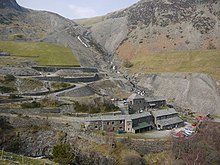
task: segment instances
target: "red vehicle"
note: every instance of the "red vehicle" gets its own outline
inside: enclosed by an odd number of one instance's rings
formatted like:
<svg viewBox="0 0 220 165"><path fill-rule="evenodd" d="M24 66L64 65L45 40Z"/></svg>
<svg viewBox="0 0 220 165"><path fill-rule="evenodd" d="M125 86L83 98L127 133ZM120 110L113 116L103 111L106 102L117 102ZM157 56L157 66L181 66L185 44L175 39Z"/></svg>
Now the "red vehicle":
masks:
<svg viewBox="0 0 220 165"><path fill-rule="evenodd" d="M192 125L194 128L197 124L196 123L192 123Z"/></svg>

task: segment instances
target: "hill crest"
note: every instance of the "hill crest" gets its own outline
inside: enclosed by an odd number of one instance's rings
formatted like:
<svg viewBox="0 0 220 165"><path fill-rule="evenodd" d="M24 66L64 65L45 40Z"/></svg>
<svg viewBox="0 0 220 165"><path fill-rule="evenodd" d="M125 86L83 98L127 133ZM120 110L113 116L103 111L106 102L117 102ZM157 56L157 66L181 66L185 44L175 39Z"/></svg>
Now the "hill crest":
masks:
<svg viewBox="0 0 220 165"><path fill-rule="evenodd" d="M19 5L18 4L16 1L17 0L0 0L0 9L11 9L20 10L20 12L23 8Z"/></svg>

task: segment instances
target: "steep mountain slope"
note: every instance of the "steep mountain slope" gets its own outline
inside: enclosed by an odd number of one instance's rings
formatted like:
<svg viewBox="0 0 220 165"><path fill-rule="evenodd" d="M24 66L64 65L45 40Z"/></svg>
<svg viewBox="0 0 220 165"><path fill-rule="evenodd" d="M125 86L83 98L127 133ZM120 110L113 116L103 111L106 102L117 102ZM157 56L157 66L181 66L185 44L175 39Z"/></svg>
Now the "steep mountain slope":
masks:
<svg viewBox="0 0 220 165"><path fill-rule="evenodd" d="M56 14L44 11L35 11L27 9L21 7L17 4L16 0L0 0L0 40L12 40L35 41L44 41L63 44L63 45L71 47L73 50L74 54L76 54L82 66L96 66L100 67L100 61L104 61L103 55L107 53L89 36L87 30L83 28L77 24L73 21L62 17Z"/></svg>
<svg viewBox="0 0 220 165"><path fill-rule="evenodd" d="M135 57L141 54L145 54L154 52L176 50L201 49L207 49L220 48L220 32L219 28L220 24L219 22L220 18L220 1L216 0L142 0L126 9L105 15L104 21L100 20L100 22L90 25L90 29L94 38L111 53L116 53L119 57L123 59ZM103 26L108 26L108 28L103 28Z"/></svg>
<svg viewBox="0 0 220 165"><path fill-rule="evenodd" d="M136 75L136 80L138 81L138 85L145 88L153 90L155 95L161 96L167 99L167 101L179 107L203 114L207 114L208 113L220 115L220 97L217 90L215 81L209 76L204 74L195 73L191 74L183 73L162 73L160 74L140 74Z"/></svg>
<svg viewBox="0 0 220 165"><path fill-rule="evenodd" d="M104 17L90 20L78 20L79 23L91 30L91 34L109 53L114 54L115 59L121 61L128 58L134 66L129 71L136 73L142 72L154 74L134 74L134 81L139 86L151 90L157 95L165 97L168 101L174 99L173 103L180 107L192 110L204 114L208 112L212 113L219 114L220 102L219 92L217 88L219 82L216 83L210 76L198 73L204 73L209 74L218 81L220 77L219 71L220 67L219 59L220 37L220 0L142 0L128 8L108 14ZM174 73L176 72L186 72L184 73Z"/></svg>

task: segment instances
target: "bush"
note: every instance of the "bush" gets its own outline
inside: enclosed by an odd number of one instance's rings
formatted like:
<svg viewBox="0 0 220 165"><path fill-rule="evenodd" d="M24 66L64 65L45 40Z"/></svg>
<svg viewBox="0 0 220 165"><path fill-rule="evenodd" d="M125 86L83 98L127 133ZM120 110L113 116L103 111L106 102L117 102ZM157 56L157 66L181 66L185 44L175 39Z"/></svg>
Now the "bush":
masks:
<svg viewBox="0 0 220 165"><path fill-rule="evenodd" d="M54 161L62 165L73 164L75 157L75 155L69 144L59 144L55 146L54 145L52 153L53 155Z"/></svg>
<svg viewBox="0 0 220 165"><path fill-rule="evenodd" d="M51 84L54 89L61 89L66 88L71 86L71 84L62 82L60 83L53 83Z"/></svg>
<svg viewBox="0 0 220 165"><path fill-rule="evenodd" d="M5 82L11 82L16 80L16 77L12 75L7 75L3 78L5 78Z"/></svg>
<svg viewBox="0 0 220 165"><path fill-rule="evenodd" d="M0 92L5 93L10 93L16 91L16 89L11 87L1 86L0 87Z"/></svg>
<svg viewBox="0 0 220 165"><path fill-rule="evenodd" d="M41 106L42 105L38 102L34 101L30 103L26 102L28 103L23 103L22 102L21 107L25 109L26 108L40 108Z"/></svg>
<svg viewBox="0 0 220 165"><path fill-rule="evenodd" d="M134 65L128 60L126 60L123 62L123 66L126 68L130 68Z"/></svg>
<svg viewBox="0 0 220 165"><path fill-rule="evenodd" d="M56 100L45 98L40 101L41 105L41 106L46 107L59 107L61 104Z"/></svg>
<svg viewBox="0 0 220 165"><path fill-rule="evenodd" d="M74 108L76 112L88 113L92 114L94 113L111 112L118 111L119 109L119 107L115 106L116 105L110 103L98 104L94 105L92 104L88 105L84 104L80 104L79 102L75 102Z"/></svg>
<svg viewBox="0 0 220 165"><path fill-rule="evenodd" d="M21 140L18 138L11 140L8 146L7 145L5 149L8 151L13 152L15 152L13 153L19 152L19 151L21 147Z"/></svg>
<svg viewBox="0 0 220 165"><path fill-rule="evenodd" d="M14 99L23 98L19 96L20 95L10 94L8 98L10 99Z"/></svg>
<svg viewBox="0 0 220 165"><path fill-rule="evenodd" d="M210 41L207 47L207 49L211 49L209 50L213 49L216 49L216 46Z"/></svg>

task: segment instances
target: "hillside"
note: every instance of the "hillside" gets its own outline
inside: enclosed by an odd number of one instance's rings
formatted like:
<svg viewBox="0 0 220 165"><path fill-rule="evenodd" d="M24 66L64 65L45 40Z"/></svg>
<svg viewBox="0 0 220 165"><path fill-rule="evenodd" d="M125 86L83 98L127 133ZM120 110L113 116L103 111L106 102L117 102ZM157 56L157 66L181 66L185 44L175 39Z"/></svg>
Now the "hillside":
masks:
<svg viewBox="0 0 220 165"><path fill-rule="evenodd" d="M102 69L104 62L99 63L109 56L108 55L103 48L92 39L89 35L87 30L79 25L73 21L60 16L54 13L43 11L36 11L28 9L22 7L17 4L16 0L0 0L0 40L7 40L32 41L42 41L55 43L63 45L72 49L74 53L78 58L81 65L87 67L96 66Z"/></svg>
<svg viewBox="0 0 220 165"><path fill-rule="evenodd" d="M11 54L7 57L9 58L3 57L5 58L0 60L8 60L11 58L19 57L23 57L27 59L35 61L40 65L60 65L79 66L79 64L71 49L66 47L54 44L42 42L28 42L4 41L0 41L0 49Z"/></svg>
<svg viewBox="0 0 220 165"><path fill-rule="evenodd" d="M167 52L168 55L170 51L189 50L195 50L218 49L220 48L220 33L219 29L220 11L220 1L214 0L183 0L142 0L126 9L114 12L106 15L103 21L96 19L96 23L91 24L92 21L87 20L87 24L83 19L82 24L89 28L93 37L110 53L115 54L115 57L123 60L126 59L136 59L140 54L143 60L147 60L149 54L161 52ZM147 59L143 59L145 55Z"/></svg>

